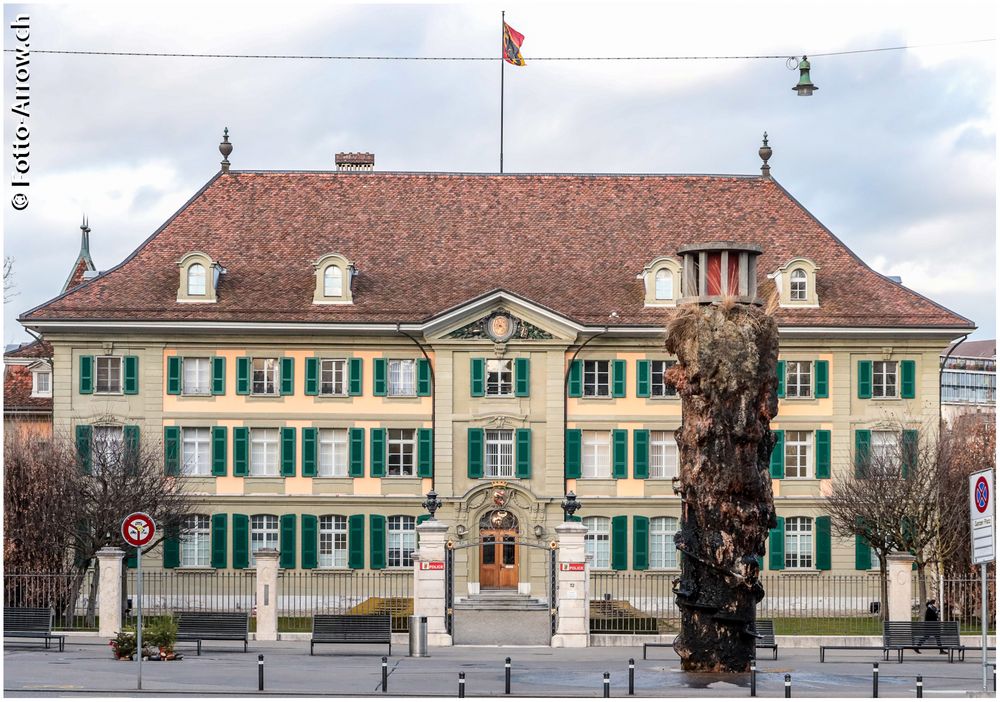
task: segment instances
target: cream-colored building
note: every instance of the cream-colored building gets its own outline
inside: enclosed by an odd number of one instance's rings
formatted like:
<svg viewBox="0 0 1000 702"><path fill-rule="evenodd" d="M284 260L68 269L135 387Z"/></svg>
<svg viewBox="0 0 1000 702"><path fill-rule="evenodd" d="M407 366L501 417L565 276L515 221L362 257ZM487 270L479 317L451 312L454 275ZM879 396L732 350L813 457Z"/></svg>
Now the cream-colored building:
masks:
<svg viewBox="0 0 1000 702"><path fill-rule="evenodd" d="M493 587L545 592L546 549L563 514L560 504L569 490L579 495L593 570L678 570L673 538L681 513L672 485L678 463L673 434L682 420L679 400L662 375L672 360L663 348L664 327L682 294L680 247L712 240L761 246L756 275L762 297L775 296L781 337L778 436L771 472L780 523L769 542L764 569L777 572L849 573L871 567L867 546L831 534L823 503L835 480L852 472L857 452L887 450L938 419L939 349L974 328L973 323L871 270L769 176L580 175L498 175L348 171L291 173L229 171L228 164L120 265L23 314L20 321L53 345L54 431L73 435L84 456L98 443L132 438L164 445L165 470L190 475L200 512L160 557L164 568L247 568L257 548L278 547L284 569L392 569L409 567L426 492L437 491L453 543L477 543L455 552L457 593ZM720 261L706 258L707 274L718 276Z"/></svg>

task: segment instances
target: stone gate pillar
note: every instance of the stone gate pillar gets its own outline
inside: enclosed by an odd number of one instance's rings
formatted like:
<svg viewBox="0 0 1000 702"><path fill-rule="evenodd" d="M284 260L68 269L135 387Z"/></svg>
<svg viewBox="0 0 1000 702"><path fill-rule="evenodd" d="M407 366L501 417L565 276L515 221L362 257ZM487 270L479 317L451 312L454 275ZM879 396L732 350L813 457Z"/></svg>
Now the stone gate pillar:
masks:
<svg viewBox="0 0 1000 702"><path fill-rule="evenodd" d="M122 629L122 572L124 552L121 548L107 546L100 549L97 554L99 572L98 593L98 599L99 635L103 638L112 638Z"/></svg>
<svg viewBox="0 0 1000 702"><path fill-rule="evenodd" d="M445 556L447 524L432 518L416 526L420 546L413 553L413 569L414 577L413 588L414 616L427 616L429 646L451 646L453 642L451 635L447 633L445 618Z"/></svg>
<svg viewBox="0 0 1000 702"><path fill-rule="evenodd" d="M565 522L555 527L559 542L557 561L557 601L558 613L556 634L552 638L552 647L587 647L589 643L590 600L589 585L589 567L585 553L584 538L588 530L581 522Z"/></svg>
<svg viewBox="0 0 1000 702"><path fill-rule="evenodd" d="M278 570L279 552L274 549L263 549L255 552L256 570L256 633L255 637L257 641L276 641L278 637L277 627L278 601Z"/></svg>
<svg viewBox="0 0 1000 702"><path fill-rule="evenodd" d="M911 554L893 554L887 556L888 573L888 606L889 621L910 621L912 617L912 588L913 574L912 565L915 559Z"/></svg>

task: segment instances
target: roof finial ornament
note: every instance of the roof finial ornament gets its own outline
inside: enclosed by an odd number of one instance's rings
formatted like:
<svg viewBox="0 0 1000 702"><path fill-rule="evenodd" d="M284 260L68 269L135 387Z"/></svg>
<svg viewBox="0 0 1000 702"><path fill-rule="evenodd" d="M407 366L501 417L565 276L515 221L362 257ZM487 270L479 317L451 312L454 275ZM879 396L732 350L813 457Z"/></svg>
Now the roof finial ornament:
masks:
<svg viewBox="0 0 1000 702"><path fill-rule="evenodd" d="M81 228L81 255L89 256L89 234L91 230L89 226L87 215L84 213Z"/></svg>
<svg viewBox="0 0 1000 702"><path fill-rule="evenodd" d="M223 159L221 162L221 169L223 173L228 173L230 169L230 162L227 157L233 152L233 145L229 142L228 127L224 127L224 133L223 140L219 145L219 152L223 155Z"/></svg>
<svg viewBox="0 0 1000 702"><path fill-rule="evenodd" d="M768 143L768 136L766 130L763 135L763 141L762 145L759 149L758 153L763 162L761 166L761 171L763 179L770 179L770 166L768 165L768 161L772 154L772 150Z"/></svg>

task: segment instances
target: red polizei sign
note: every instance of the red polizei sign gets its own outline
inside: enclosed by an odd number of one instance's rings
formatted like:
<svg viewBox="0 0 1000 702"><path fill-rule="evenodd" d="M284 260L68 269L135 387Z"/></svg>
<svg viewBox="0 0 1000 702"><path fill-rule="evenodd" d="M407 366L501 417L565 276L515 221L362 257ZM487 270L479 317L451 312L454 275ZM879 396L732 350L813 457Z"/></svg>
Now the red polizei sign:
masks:
<svg viewBox="0 0 1000 702"><path fill-rule="evenodd" d="M583 572L585 569L585 563L560 563L560 570L564 571L577 572Z"/></svg>
<svg viewBox="0 0 1000 702"><path fill-rule="evenodd" d="M440 561L421 561L419 569L422 570L444 570L445 566L444 562Z"/></svg>

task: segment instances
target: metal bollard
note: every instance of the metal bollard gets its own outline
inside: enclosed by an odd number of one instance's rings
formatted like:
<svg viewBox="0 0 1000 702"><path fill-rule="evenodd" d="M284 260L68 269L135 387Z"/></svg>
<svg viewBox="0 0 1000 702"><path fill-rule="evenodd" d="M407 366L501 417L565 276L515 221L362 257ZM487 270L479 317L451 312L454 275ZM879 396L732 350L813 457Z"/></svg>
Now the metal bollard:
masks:
<svg viewBox="0 0 1000 702"><path fill-rule="evenodd" d="M916 698L923 698L923 680L921 675L916 676Z"/></svg>
<svg viewBox="0 0 1000 702"><path fill-rule="evenodd" d="M633 696L635 695L634 685L635 673L635 662L633 658L630 658L628 665L628 695Z"/></svg>
<svg viewBox="0 0 1000 702"><path fill-rule="evenodd" d="M511 658L506 656L505 663L505 694L511 694Z"/></svg>
<svg viewBox="0 0 1000 702"><path fill-rule="evenodd" d="M878 698L878 687L879 665L877 662L874 662L872 670L872 698Z"/></svg>
<svg viewBox="0 0 1000 702"><path fill-rule="evenodd" d="M995 693L997 691L996 682L996 663L992 663L993 673L993 689Z"/></svg>
<svg viewBox="0 0 1000 702"><path fill-rule="evenodd" d="M784 678L785 694L785 698L791 698L791 674L785 674Z"/></svg>
<svg viewBox="0 0 1000 702"><path fill-rule="evenodd" d="M603 697L608 698L610 697L610 672L604 672L603 677Z"/></svg>
<svg viewBox="0 0 1000 702"><path fill-rule="evenodd" d="M752 660L750 666L750 697L756 697L756 675L757 669L755 660Z"/></svg>
<svg viewBox="0 0 1000 702"><path fill-rule="evenodd" d="M458 678L458 698L465 698L465 673L460 671Z"/></svg>
<svg viewBox="0 0 1000 702"><path fill-rule="evenodd" d="M264 655L259 653L258 658L258 690L263 692L264 688Z"/></svg>
<svg viewBox="0 0 1000 702"><path fill-rule="evenodd" d="M387 692L388 671L387 666L387 657L383 656L381 660L381 685L383 693Z"/></svg>

